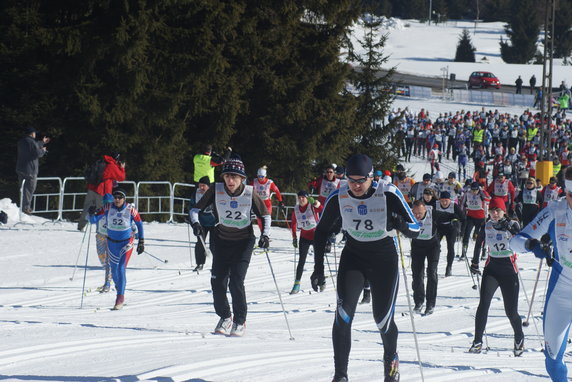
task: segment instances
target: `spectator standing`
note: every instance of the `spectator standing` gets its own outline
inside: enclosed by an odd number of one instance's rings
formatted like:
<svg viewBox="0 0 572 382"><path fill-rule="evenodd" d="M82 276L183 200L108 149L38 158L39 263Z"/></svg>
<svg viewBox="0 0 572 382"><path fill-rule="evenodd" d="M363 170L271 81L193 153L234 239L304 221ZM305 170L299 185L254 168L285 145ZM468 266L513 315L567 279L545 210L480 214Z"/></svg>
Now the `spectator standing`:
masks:
<svg viewBox="0 0 572 382"><path fill-rule="evenodd" d="M51 140L48 136L39 141L36 140L37 129L31 127L26 129L25 136L18 141L17 148L17 157L16 172L18 176L19 184L19 191L24 184L23 193L21 211L29 215L32 213L31 203L36 187L39 170L39 158L43 157L47 152L45 145Z"/></svg>
<svg viewBox="0 0 572 382"><path fill-rule="evenodd" d="M209 182L212 183L215 181L214 174L214 168L223 164L225 160L230 154L232 150L230 147L227 149L227 153L224 158L212 152L212 145L207 144L203 146L201 154L197 154L193 157L194 171L194 182L198 183L200 179L205 176L209 176Z"/></svg>
<svg viewBox="0 0 572 382"><path fill-rule="evenodd" d="M102 207L103 196L106 194L110 194L117 183L125 180L125 162L120 161L120 153L115 153L108 155L104 155L100 163L104 166L101 181L96 184L87 183L87 193L84 201L83 210L79 219L77 229L81 231L87 223L89 208L93 206L97 209Z"/></svg>
<svg viewBox="0 0 572 382"><path fill-rule="evenodd" d="M535 88L536 82L536 78L534 74L533 74L529 80L530 90L530 94L534 94L532 93L536 90Z"/></svg>
<svg viewBox="0 0 572 382"><path fill-rule="evenodd" d="M522 94L522 87L523 81L520 75L519 75L515 82L516 88L516 94Z"/></svg>

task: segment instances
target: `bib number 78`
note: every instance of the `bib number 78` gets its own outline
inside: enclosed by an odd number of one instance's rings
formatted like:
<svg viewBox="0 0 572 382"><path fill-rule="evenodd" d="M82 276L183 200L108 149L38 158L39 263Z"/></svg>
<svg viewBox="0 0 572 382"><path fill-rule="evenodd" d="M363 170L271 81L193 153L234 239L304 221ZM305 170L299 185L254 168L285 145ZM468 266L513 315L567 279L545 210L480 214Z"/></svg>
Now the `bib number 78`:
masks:
<svg viewBox="0 0 572 382"><path fill-rule="evenodd" d="M370 231L374 229L372 220L368 219L362 221L361 219L354 219L352 220L355 224L355 227L356 231L360 230L360 227L362 224L363 221L363 228Z"/></svg>

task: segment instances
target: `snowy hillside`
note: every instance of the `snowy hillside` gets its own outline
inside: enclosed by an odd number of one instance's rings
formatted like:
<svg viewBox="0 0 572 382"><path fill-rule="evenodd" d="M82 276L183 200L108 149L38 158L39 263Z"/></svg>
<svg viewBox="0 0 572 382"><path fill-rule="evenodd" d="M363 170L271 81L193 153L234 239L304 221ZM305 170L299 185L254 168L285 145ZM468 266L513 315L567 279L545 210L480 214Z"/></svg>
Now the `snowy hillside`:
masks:
<svg viewBox="0 0 572 382"><path fill-rule="evenodd" d="M294 252L289 231L273 226L270 255L294 339L290 340L284 317L265 255L260 252L254 255L246 279L248 305L247 332L244 338L227 338L210 334L218 319L214 313L208 270L198 274L191 272L188 226L156 223L145 224L147 250L168 263L162 263L145 254L132 256L127 273L126 307L120 311L109 311L115 299L113 293L100 294L94 290L103 282L104 275L95 253L94 239L90 240L86 283L87 291L80 310L87 240L80 252L83 234L71 223L55 224L34 217L35 224L8 225L0 228L1 268L0 320L0 373L5 381L329 381L334 373L331 333L336 297L331 279L327 278L327 290L320 294L312 292L308 281L314 261L310 255L302 283L302 293L292 296L288 294L293 284ZM512 356L512 331L499 295L492 302L487 329L490 352L476 355L466 353L472 339L478 297L463 261L454 263L452 277L444 278L444 251L438 273L440 277L436 310L432 316L415 318L426 381L512 381L546 381L541 341L532 324L525 329L527 351L520 359ZM383 372L381 340L372 317L370 305L359 305L353 326L349 373L351 381L380 381ZM402 277L395 315L400 332L398 344L402 381L420 381L420 376ZM538 266L536 258L530 254L522 256L519 262L527 292L531 293ZM408 167L419 175L429 169L425 162L418 161ZM539 315L546 273L543 268L541 286L534 311ZM402 238L406 267L409 263L409 240ZM520 313L526 316L527 304L521 290ZM79 253L79 268L71 280ZM336 261L332 253L328 260L333 266ZM407 268L409 284L412 275Z"/></svg>
<svg viewBox="0 0 572 382"><path fill-rule="evenodd" d="M385 46L384 53L389 59L385 66L390 67L395 67L399 72L426 76L441 77L443 73L441 69L448 66L449 73L455 73L459 85L464 84L473 71L491 71L498 77L502 84L513 85L520 74L524 82L524 86L528 86L528 80L534 74L537 79L537 86L540 86L542 79L542 65L505 64L500 55L500 38L508 39L504 31L504 23L500 22L488 23L479 23L475 29L475 22L463 21L450 21L446 23L428 25L414 20L408 20L390 19L385 22L381 33L387 34L388 38ZM477 63L461 63L453 62L459 37L464 28L471 32L471 38L473 45L476 49L475 56ZM558 87L562 81L566 81L569 88L572 83L572 67L560 65L561 60L555 60L553 76L553 86ZM357 39L363 39L363 32L358 24L354 31L353 37L354 47L360 51ZM537 50L542 51L542 46L538 45Z"/></svg>

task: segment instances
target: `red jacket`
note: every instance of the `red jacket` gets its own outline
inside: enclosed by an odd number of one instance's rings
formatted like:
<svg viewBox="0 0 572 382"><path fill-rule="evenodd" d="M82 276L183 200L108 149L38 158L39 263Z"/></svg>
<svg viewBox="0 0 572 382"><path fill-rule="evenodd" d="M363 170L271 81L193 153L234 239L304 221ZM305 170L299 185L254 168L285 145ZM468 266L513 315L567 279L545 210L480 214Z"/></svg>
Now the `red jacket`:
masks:
<svg viewBox="0 0 572 382"><path fill-rule="evenodd" d="M107 165L103 173L103 181L99 184L97 186L95 185L88 184L88 189L97 193L102 196L108 193L112 193L114 182L120 182L125 180L125 169L117 164L117 163L111 156L104 155L103 158Z"/></svg>
<svg viewBox="0 0 572 382"><path fill-rule="evenodd" d="M317 222L319 221L319 216L325 206L322 204L317 208L313 207L308 203L305 207L301 207L299 211L306 212L307 208L311 208L314 212L314 216ZM314 240L315 228L309 230L300 230L300 238L303 238L312 241ZM291 214L291 226L292 236L295 240L297 231L297 225L296 214L294 209Z"/></svg>

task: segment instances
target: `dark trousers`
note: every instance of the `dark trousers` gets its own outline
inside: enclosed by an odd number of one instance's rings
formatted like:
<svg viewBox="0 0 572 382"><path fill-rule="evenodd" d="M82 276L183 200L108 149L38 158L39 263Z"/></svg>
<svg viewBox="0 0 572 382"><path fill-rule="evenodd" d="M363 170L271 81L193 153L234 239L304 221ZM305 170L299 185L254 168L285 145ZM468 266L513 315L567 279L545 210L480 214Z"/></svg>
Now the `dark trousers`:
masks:
<svg viewBox="0 0 572 382"><path fill-rule="evenodd" d="M385 355L391 357L396 353L398 332L393 316L399 281L399 274L397 252L392 240L388 240L386 245L382 245L379 252L371 253L366 253L345 247L341 255L337 279L337 287L338 301L332 335L334 352L335 370L337 376L347 376L348 359L351 347L351 327L357 304L366 279L370 281L373 315L381 336Z"/></svg>
<svg viewBox="0 0 572 382"><path fill-rule="evenodd" d="M464 228L463 237L462 241L463 247L468 246L469 241L471 233L474 227L476 233L480 232L481 229L485 222L485 218L481 219L474 218L467 216L467 217Z"/></svg>
<svg viewBox="0 0 572 382"><path fill-rule="evenodd" d="M205 264L206 260L206 251L200 239L196 242L195 249L195 258L197 265ZM201 235L203 239L203 240L206 244L206 238L208 234L212 231L214 227L210 227L202 226L203 230L203 235Z"/></svg>
<svg viewBox="0 0 572 382"><path fill-rule="evenodd" d="M448 225L440 226L438 230L438 238L439 244L444 235L446 237L447 245L447 266L451 266L454 260L455 256L455 252L454 248L457 234L457 230L452 223Z"/></svg>
<svg viewBox="0 0 572 382"><path fill-rule="evenodd" d="M31 204L36 187L37 181L37 175L31 176L27 175L21 172L17 171L18 179L19 183L19 187L22 188L22 183L24 182L23 192L22 199L22 204L20 207L22 211L27 209L31 209Z"/></svg>
<svg viewBox="0 0 572 382"><path fill-rule="evenodd" d="M303 273L306 260L310 245L313 245L313 241L303 238L299 238L299 257L297 266L296 271L296 276L295 280L300 281Z"/></svg>
<svg viewBox="0 0 572 382"><path fill-rule="evenodd" d="M505 312L510 322L513 329L516 342L520 342L524 337L521 318L518 313L519 278L509 257L505 258L491 258L484 270L481 285L480 300L475 319L475 342L482 342L482 337L486 326L490 304L496 290L500 287L503 298Z"/></svg>
<svg viewBox="0 0 572 382"><path fill-rule="evenodd" d="M216 235L212 235L211 240L211 249L213 253L213 261L211 273L211 282L215 311L218 316L222 318L227 318L231 317L231 312L227 296L227 288L229 289L232 299L232 310L234 314L233 321L238 324L244 324L247 313L247 305L244 284L244 280L248 269L254 246L255 240L254 236L248 239L235 241L225 240L220 240Z"/></svg>
<svg viewBox="0 0 572 382"><path fill-rule="evenodd" d="M420 305L427 301L426 307L434 307L436 302L438 279L437 271L440 253L440 244L434 239L430 240L413 240L411 250L412 287L415 305ZM427 285L426 290L424 284L424 277L425 259L427 259Z"/></svg>

